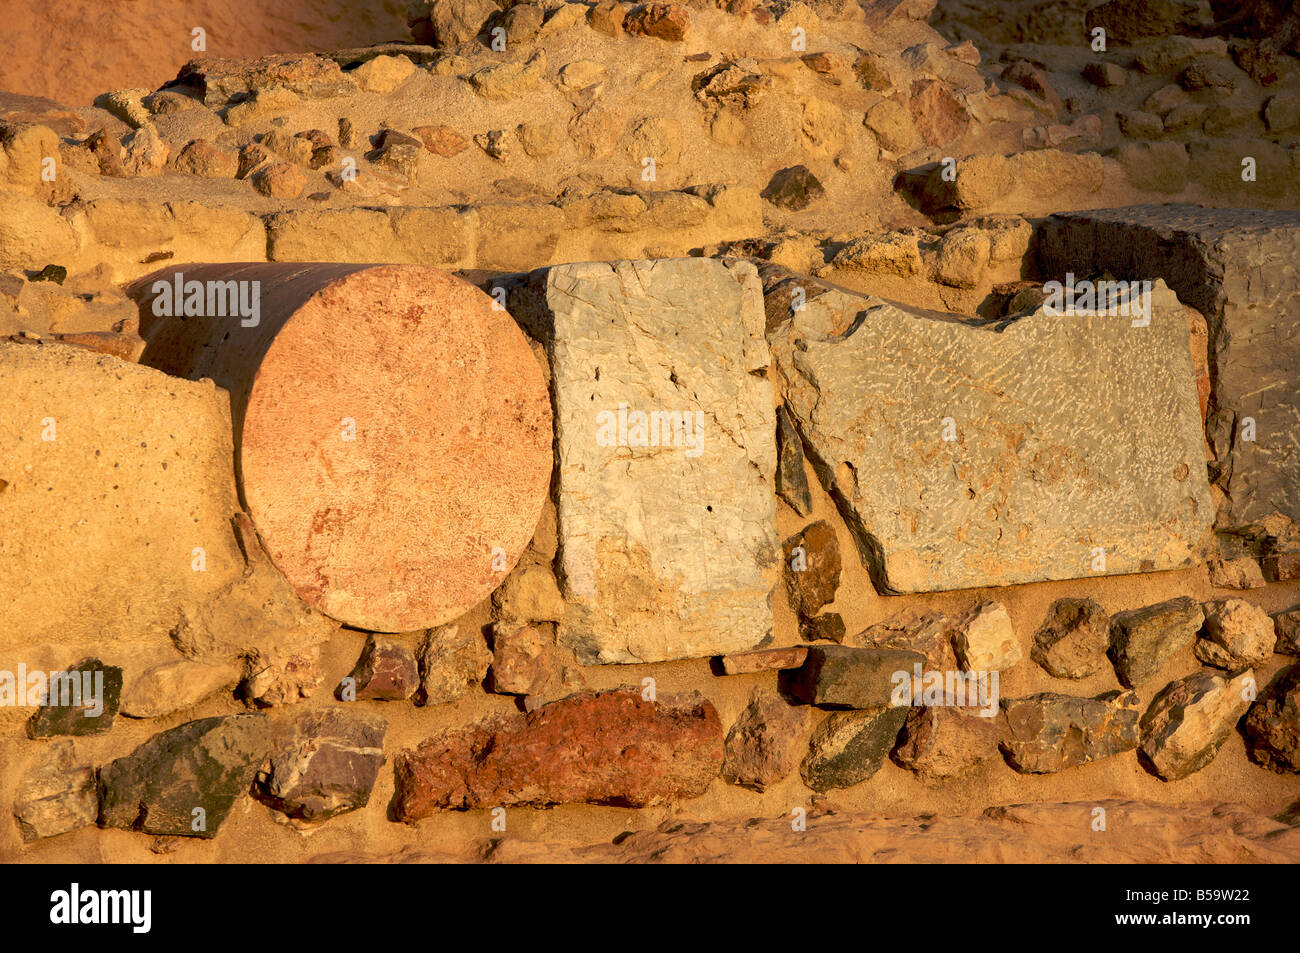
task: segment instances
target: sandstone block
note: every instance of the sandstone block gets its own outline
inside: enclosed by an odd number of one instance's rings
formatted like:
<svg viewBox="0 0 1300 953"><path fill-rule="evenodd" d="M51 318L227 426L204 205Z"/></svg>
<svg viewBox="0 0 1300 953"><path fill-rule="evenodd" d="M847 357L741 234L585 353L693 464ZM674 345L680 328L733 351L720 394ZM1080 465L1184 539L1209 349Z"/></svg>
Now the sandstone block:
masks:
<svg viewBox="0 0 1300 953"><path fill-rule="evenodd" d="M778 544L774 526L775 421L770 381L756 373L768 364L760 289L752 264L693 259L561 265L520 278L508 293L509 307L547 350L553 377L558 463L556 486L560 545L559 568L567 609L559 625L559 640L573 649L581 662L643 662L745 651L761 644L771 631L770 594L777 577Z"/></svg>
<svg viewBox="0 0 1300 953"><path fill-rule="evenodd" d="M1008 763L1022 773L1052 773L1134 749L1138 744L1139 699L1136 692L1109 692L1091 699L1047 692L1023 698L1002 700L1004 734L1000 745Z"/></svg>
<svg viewBox="0 0 1300 953"><path fill-rule="evenodd" d="M1083 577L1097 572L1099 550L1108 574L1193 566L1204 556L1213 509L1203 469L1204 447L1185 317L1173 294L1157 286L1152 293L1150 326L1134 327L1130 318L1101 313L1054 315L1042 308L997 327L933 313L917 313L808 279L806 308L770 332L773 355L787 382L786 404L823 483L839 506L879 592L918 592ZM1134 422L1116 429L1115 418Z"/></svg>

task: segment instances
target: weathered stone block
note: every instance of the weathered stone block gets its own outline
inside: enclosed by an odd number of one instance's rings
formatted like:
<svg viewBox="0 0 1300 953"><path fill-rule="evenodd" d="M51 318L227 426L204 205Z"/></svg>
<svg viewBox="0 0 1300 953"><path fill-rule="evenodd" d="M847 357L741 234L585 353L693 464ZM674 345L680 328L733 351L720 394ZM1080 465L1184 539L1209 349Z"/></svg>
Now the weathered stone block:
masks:
<svg viewBox="0 0 1300 953"><path fill-rule="evenodd" d="M1144 760L1158 776L1167 781L1184 778L1200 770L1213 761L1254 697L1255 674L1248 669L1229 679L1203 671L1172 682L1158 693L1141 719L1141 750Z"/></svg>
<svg viewBox="0 0 1300 953"><path fill-rule="evenodd" d="M992 324L945 314L912 311L819 282L784 276L785 284L802 281L808 303L770 334L775 361L787 381L786 402L822 481L840 508L877 588L883 592L919 592L1180 568L1202 560L1213 511L1203 465L1203 439L1185 317L1174 295L1157 283L1152 293L1149 326L1135 326L1128 315L1031 313L1008 322Z"/></svg>
<svg viewBox="0 0 1300 953"><path fill-rule="evenodd" d="M1023 698L1002 700L1004 731L1000 746L1009 764L1021 773L1052 773L1134 749L1138 743L1139 700L1136 692L1115 692L1089 698L1052 693L1043 693Z"/></svg>
<svg viewBox="0 0 1300 953"><path fill-rule="evenodd" d="M62 739L52 743L39 753L37 760L22 778L15 793L13 812L24 840L29 841L50 837L93 824L97 816L98 802L94 768L77 757L72 739Z"/></svg>
<svg viewBox="0 0 1300 953"><path fill-rule="evenodd" d="M800 766L801 775L807 787L819 792L850 787L869 779L882 767L900 732L910 709L902 706L873 709L836 712L823 721L811 738L808 751Z"/></svg>
<svg viewBox="0 0 1300 953"><path fill-rule="evenodd" d="M926 659L920 653L902 650L832 646L809 646L807 659L791 684L791 691L797 697L811 704L862 709L883 707L891 704L895 687L901 683L897 673L906 673L905 683L910 684L917 664L924 667Z"/></svg>
<svg viewBox="0 0 1300 953"><path fill-rule="evenodd" d="M556 429L559 560L568 612L559 623L559 640L573 648L580 662L645 662L737 652L758 647L772 632L770 597L777 577L778 543L774 522L775 422L772 385L762 373L768 364L761 290L753 265L705 259L564 264L514 279L507 304L512 314L544 344L550 359Z"/></svg>
<svg viewBox="0 0 1300 953"><path fill-rule="evenodd" d="M714 706L698 696L645 701L637 691L616 691L575 694L525 715L514 714L438 734L397 756L394 814L399 821L415 821L438 810L586 802L639 808L702 794L720 771L724 756L722 727Z"/></svg>
<svg viewBox="0 0 1300 953"><path fill-rule="evenodd" d="M1220 530L1237 532L1278 514L1300 523L1300 379L1294 372L1300 360L1300 340L1293 331L1300 314L1300 212L1251 209L1209 209L1190 206L1139 206L1124 208L1075 212L1055 216L1042 230L1038 255L1045 274L1109 272L1122 279L1162 279L1188 304L1204 313L1209 323L1212 390L1209 435L1216 454L1215 481L1226 493L1220 512Z"/></svg>
<svg viewBox="0 0 1300 953"><path fill-rule="evenodd" d="M184 604L205 602L242 574L243 562L228 520L238 508L232 466L231 427L227 397L210 383L195 383L81 348L0 343L0 401L7 409L0 423L0 464L6 521L30 531L9 533L0 551L0 577L11 581L0 605L0 647L32 646L44 641L89 647L117 637L137 638L142 631L168 632ZM200 555L206 572L192 571Z"/></svg>
<svg viewBox="0 0 1300 953"><path fill-rule="evenodd" d="M236 801L248 791L257 768L267 752L270 742L265 715L243 714L234 716L206 718L184 724L152 737L129 754L104 766L100 772L100 826L132 829L159 835L214 837Z"/></svg>

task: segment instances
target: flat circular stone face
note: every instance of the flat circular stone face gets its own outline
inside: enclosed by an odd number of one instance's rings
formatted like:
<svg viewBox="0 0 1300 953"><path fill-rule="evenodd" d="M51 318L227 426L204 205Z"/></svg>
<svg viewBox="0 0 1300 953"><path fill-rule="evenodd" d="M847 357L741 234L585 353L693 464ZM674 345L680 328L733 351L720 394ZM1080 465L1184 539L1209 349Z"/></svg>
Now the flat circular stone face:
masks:
<svg viewBox="0 0 1300 953"><path fill-rule="evenodd" d="M269 555L305 601L339 622L378 632L410 631L450 622L478 603L503 581L531 540L547 494L552 467L552 426L549 396L540 366L520 328L486 294L452 275L426 268L392 265L363 269L325 286L297 310L275 337L254 379L243 424L240 463L245 500Z"/></svg>

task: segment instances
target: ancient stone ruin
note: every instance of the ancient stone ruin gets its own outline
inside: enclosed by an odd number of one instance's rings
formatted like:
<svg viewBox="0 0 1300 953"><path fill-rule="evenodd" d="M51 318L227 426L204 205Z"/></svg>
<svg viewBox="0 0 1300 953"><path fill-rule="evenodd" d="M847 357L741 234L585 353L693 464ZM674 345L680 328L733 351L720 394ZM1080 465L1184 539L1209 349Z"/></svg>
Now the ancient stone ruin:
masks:
<svg viewBox="0 0 1300 953"><path fill-rule="evenodd" d="M92 100L0 91L0 669L0 858L22 862L547 861L1297 862L1300 841L1300 17L1284 3L1259 3L1236 15L1199 3L979 4L947 0L690 0L686 2L417 0L385 44L242 57L220 39L148 88L105 88Z"/></svg>

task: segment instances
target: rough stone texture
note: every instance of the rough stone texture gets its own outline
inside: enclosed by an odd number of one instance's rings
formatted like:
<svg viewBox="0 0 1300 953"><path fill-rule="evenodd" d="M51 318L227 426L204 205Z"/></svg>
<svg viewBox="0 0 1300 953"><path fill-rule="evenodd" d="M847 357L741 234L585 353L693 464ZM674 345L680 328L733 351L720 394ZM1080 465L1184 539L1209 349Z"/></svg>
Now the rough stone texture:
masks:
<svg viewBox="0 0 1300 953"><path fill-rule="evenodd" d="M808 751L800 765L801 776L808 787L818 792L850 787L869 779L881 768L894 744L910 709L901 706L832 713L821 723L811 738Z"/></svg>
<svg viewBox="0 0 1300 953"><path fill-rule="evenodd" d="M722 775L727 782L761 792L785 778L797 767L804 748L805 733L809 719L808 709L790 706L778 696L755 688L748 705L727 734Z"/></svg>
<svg viewBox="0 0 1300 953"><path fill-rule="evenodd" d="M193 60L183 66L174 80L166 84L167 88L193 92L208 106L219 106L265 88L283 88L309 100L355 92L357 84L342 72L337 63L327 57L315 54L278 54L254 59L231 59L209 56Z"/></svg>
<svg viewBox="0 0 1300 953"><path fill-rule="evenodd" d="M1135 687L1153 678L1172 655L1192 641L1204 621L1203 609L1190 597L1180 597L1159 604L1118 613L1111 617L1109 654L1121 683L1127 687Z"/></svg>
<svg viewBox="0 0 1300 953"><path fill-rule="evenodd" d="M1066 598L1055 601L1049 609L1045 620L1036 633L1030 656L1050 674L1059 678L1081 679L1091 676L1105 665L1105 654L1109 644L1109 617L1100 605L1090 599Z"/></svg>
<svg viewBox="0 0 1300 953"><path fill-rule="evenodd" d="M1004 731L1000 746L1008 764L1022 773L1052 773L1134 749L1138 743L1139 699L1137 693L1116 691L1089 698L1049 693L1002 701Z"/></svg>
<svg viewBox="0 0 1300 953"><path fill-rule="evenodd" d="M102 826L138 830L149 834L213 838L237 799L247 792L257 769L269 749L270 739L265 716L255 713L199 719L155 735L132 752L101 767L99 777L100 799L99 822Z"/></svg>
<svg viewBox="0 0 1300 953"><path fill-rule="evenodd" d="M689 30L690 22L689 11L685 6L674 3L648 3L633 8L626 16L622 24L628 34L650 36L672 42L684 41Z"/></svg>
<svg viewBox="0 0 1300 953"><path fill-rule="evenodd" d="M231 664L196 662L184 658L153 666L128 680L122 696L120 710L123 715L135 718L151 718L183 710L222 690L233 689L240 680L241 671Z"/></svg>
<svg viewBox="0 0 1300 953"><path fill-rule="evenodd" d="M953 706L915 707L909 711L898 744L892 756L897 763L915 773L925 781L962 776L998 752L998 718L983 715L980 708Z"/></svg>
<svg viewBox="0 0 1300 953"><path fill-rule="evenodd" d="M722 725L712 704L696 696L645 701L637 691L617 690L573 695L524 715L506 716L437 735L397 756L394 816L399 821L415 821L440 809L462 809L585 802L637 808L701 795L721 770L724 755Z"/></svg>
<svg viewBox="0 0 1300 953"><path fill-rule="evenodd" d="M1268 581L1278 582L1300 579L1300 553L1292 553L1266 555L1263 560L1263 570L1267 577Z"/></svg>
<svg viewBox="0 0 1300 953"><path fill-rule="evenodd" d="M344 623L374 631L405 632L452 621L487 596L521 555L536 528L552 466L550 413L541 369L522 332L487 295L451 274L412 265L267 264L174 265L146 277L130 287L139 304L145 363L181 377L210 378L230 391L240 485L251 516L275 564L307 603ZM255 326L238 313L175 315L153 313L164 287L173 288L178 273L190 282L258 282L261 312Z"/></svg>
<svg viewBox="0 0 1300 953"><path fill-rule="evenodd" d="M720 665L724 675L749 674L762 671L794 669L800 668L806 662L808 650L807 646L793 646L785 648L765 649L752 652L727 655L720 658Z"/></svg>
<svg viewBox="0 0 1300 953"><path fill-rule="evenodd" d="M530 564L516 569L493 595L493 603L500 619L508 621L533 622L556 622L563 618L565 611L565 603L551 570L545 565Z"/></svg>
<svg viewBox="0 0 1300 953"><path fill-rule="evenodd" d="M1293 211L1206 209L1189 206L1141 206L1069 213L1057 216L1044 227L1039 249L1045 273L1108 271L1122 279L1162 278L1184 301L1204 314L1209 321L1212 391L1210 438L1215 454L1216 481L1227 493L1220 510L1220 530L1241 532L1277 513L1300 523L1300 382L1293 371L1300 358L1300 339L1291 331L1300 312L1300 213ZM1255 440L1242 439L1241 427L1248 416L1256 422Z"/></svg>
<svg viewBox="0 0 1300 953"><path fill-rule="evenodd" d="M999 671L1011 668L1024 657L1010 617L1005 607L994 601L987 601L977 605L954 625L954 649L961 667L966 671Z"/></svg>
<svg viewBox="0 0 1300 953"><path fill-rule="evenodd" d="M1277 640L1275 651L1279 653L1295 656L1300 656L1300 607L1293 608L1277 614L1273 617Z"/></svg>
<svg viewBox="0 0 1300 953"><path fill-rule="evenodd" d="M531 695L543 690L552 673L549 649L553 641L547 634L536 627L497 624L494 631L491 683L493 691L502 694Z"/></svg>
<svg viewBox="0 0 1300 953"><path fill-rule="evenodd" d="M879 592L918 592L1083 577L1095 573L1097 550L1104 549L1106 574L1179 568L1201 561L1213 510L1203 468L1204 451L1185 316L1173 295L1156 285L1150 326L1134 328L1128 318L1082 315L1054 317L1041 310L993 327L947 315L907 312L893 305L809 280L807 307L771 334L775 363L787 380L786 401L819 474L843 514Z"/></svg>
<svg viewBox="0 0 1300 953"><path fill-rule="evenodd" d="M1207 563L1211 583L1217 588L1228 588L1242 590L1263 588L1266 584L1259 562L1250 556L1233 559L1212 559Z"/></svg>
<svg viewBox="0 0 1300 953"><path fill-rule="evenodd" d="M1156 695L1141 720L1141 751L1146 762L1158 776L1167 781L1182 779L1202 769L1214 759L1253 698L1254 673L1247 670L1229 679L1207 672L1200 672L1172 682Z"/></svg>
<svg viewBox="0 0 1300 953"><path fill-rule="evenodd" d="M1254 761L1278 773L1300 773L1300 665L1293 665L1281 672L1260 698L1249 707L1243 726L1249 755Z"/></svg>
<svg viewBox="0 0 1300 953"><path fill-rule="evenodd" d="M943 82L933 79L921 79L911 84L908 106L918 133L926 144L932 146L942 146L962 136L969 125L969 113L961 101Z"/></svg>
<svg viewBox="0 0 1300 953"><path fill-rule="evenodd" d="M39 751L35 761L19 781L14 797L13 812L24 840L28 842L54 836L94 824L98 813L98 799L94 767L77 757L74 742L70 739L62 739L51 743Z"/></svg>
<svg viewBox="0 0 1300 953"><path fill-rule="evenodd" d="M0 576L12 581L0 603L0 645L8 650L44 643L93 645L114 638L136 639L141 631L168 631L184 603L205 602L243 571L243 563L228 520L238 508L231 466L230 422L226 399L212 384L174 380L156 371L80 348L0 343L0 401L7 409L0 421L0 474L6 482L4 516L11 526L40 527L39 532L9 533L0 549ZM195 546L206 553L206 572L192 572Z"/></svg>
<svg viewBox="0 0 1300 953"><path fill-rule="evenodd" d="M918 652L925 656L928 668L944 671L955 669L956 663L952 642L952 637L955 620L944 613L911 609L902 611L851 636L846 636L843 644L853 647L870 647Z"/></svg>
<svg viewBox="0 0 1300 953"><path fill-rule="evenodd" d="M47 703L36 710L27 722L27 736L34 739L63 735L80 736L105 733L111 729L119 708L123 676L120 668L103 664L97 657L82 660L60 673L51 673L46 683Z"/></svg>
<svg viewBox="0 0 1300 953"><path fill-rule="evenodd" d="M824 186L806 166L798 165L780 170L775 173L761 194L763 198L778 207L792 211L801 211L825 195Z"/></svg>
<svg viewBox="0 0 1300 953"><path fill-rule="evenodd" d="M916 664L924 665L926 658L919 653L899 650L816 645L809 647L807 660L792 681L790 690L795 697L814 705L863 709L883 707L890 704L896 682L895 673L905 672L910 683Z"/></svg>
<svg viewBox="0 0 1300 953"><path fill-rule="evenodd" d="M804 467L804 458L799 436L783 406L777 409L778 468L776 474L776 489L779 496L801 516L807 516L812 510L811 493Z"/></svg>
<svg viewBox="0 0 1300 953"><path fill-rule="evenodd" d="M258 707L273 707L294 704L310 696L323 680L324 676L320 669L321 648L319 644L308 646L299 651L253 649L246 657L246 674L240 688L242 696Z"/></svg>
<svg viewBox="0 0 1300 953"><path fill-rule="evenodd" d="M292 718L275 726L267 765L256 773L255 796L272 808L293 819L309 824L322 822L337 815L365 807L384 761L383 742L387 727L386 720L370 712L332 707L298 711Z"/></svg>
<svg viewBox="0 0 1300 953"><path fill-rule="evenodd" d="M804 617L799 620L799 628L800 638L804 641L810 641L826 640L843 643L846 633L846 627L841 615L837 613L824 613L813 617Z"/></svg>
<svg viewBox="0 0 1300 953"><path fill-rule="evenodd" d="M414 694L420 683L417 661L411 649L400 641L382 636L369 635L362 652L348 677L354 681L355 700L402 701ZM343 683L336 691L336 697L350 701Z"/></svg>
<svg viewBox="0 0 1300 953"><path fill-rule="evenodd" d="M551 365L556 422L556 488L560 546L558 564L568 610L557 631L582 663L656 661L741 651L759 646L771 633L770 595L777 578L778 545L772 478L776 466L772 383L758 373L768 364L761 290L753 265L703 259L566 264L531 273L514 286L507 301L513 315L545 346ZM690 414L695 428L648 427L632 413Z"/></svg>
<svg viewBox="0 0 1300 953"><path fill-rule="evenodd" d="M408 7L407 19L416 43L428 43L442 47L455 47L473 40L485 25L489 17L499 12L499 7L490 0L422 0Z"/></svg>
<svg viewBox="0 0 1300 953"><path fill-rule="evenodd" d="M819 521L806 527L783 544L785 563L784 576L791 606L799 617L814 617L824 606L833 601L839 585L842 566L838 542L833 526L824 521Z"/></svg>
<svg viewBox="0 0 1300 953"><path fill-rule="evenodd" d="M1195 645L1195 655L1205 664L1231 671L1237 671L1243 668L1259 668L1271 660L1277 639L1273 619L1261 608L1241 599L1229 599L1207 603L1203 607L1205 618L1202 635Z"/></svg>
<svg viewBox="0 0 1300 953"><path fill-rule="evenodd" d="M494 657L477 627L450 624L429 631L422 640L418 652L420 683L419 703L423 705L438 705L456 700L484 681Z"/></svg>

